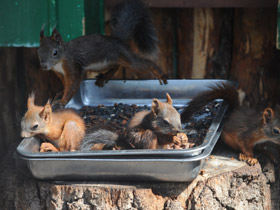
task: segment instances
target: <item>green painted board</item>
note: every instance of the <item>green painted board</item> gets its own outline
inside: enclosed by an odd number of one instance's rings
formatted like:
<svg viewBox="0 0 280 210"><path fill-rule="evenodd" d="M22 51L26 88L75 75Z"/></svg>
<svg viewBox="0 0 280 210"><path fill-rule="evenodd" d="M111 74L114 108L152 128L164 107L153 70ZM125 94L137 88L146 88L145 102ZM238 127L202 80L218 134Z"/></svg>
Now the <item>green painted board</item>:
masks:
<svg viewBox="0 0 280 210"><path fill-rule="evenodd" d="M64 41L68 41L82 35L93 33L104 33L103 0L2 0L0 10L0 46L12 46L35 47L39 46L39 35L41 27L45 24L45 35L49 36L54 26L56 27L63 37Z"/></svg>

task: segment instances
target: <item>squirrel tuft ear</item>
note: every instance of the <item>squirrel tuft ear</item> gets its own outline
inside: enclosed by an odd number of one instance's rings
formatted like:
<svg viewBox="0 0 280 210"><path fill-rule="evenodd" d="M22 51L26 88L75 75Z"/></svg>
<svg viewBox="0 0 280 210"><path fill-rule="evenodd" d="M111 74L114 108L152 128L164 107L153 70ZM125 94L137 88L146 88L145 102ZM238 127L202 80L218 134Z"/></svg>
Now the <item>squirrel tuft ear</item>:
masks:
<svg viewBox="0 0 280 210"><path fill-rule="evenodd" d="M35 97L35 93L33 92L29 95L27 103L27 108L29 109L33 107L34 105Z"/></svg>
<svg viewBox="0 0 280 210"><path fill-rule="evenodd" d="M57 44L61 45L63 41L61 35L60 34L54 26L52 33L52 37L51 35L52 40L54 40L58 43Z"/></svg>
<svg viewBox="0 0 280 210"><path fill-rule="evenodd" d="M45 22L42 26L41 30L40 31L40 41L44 39L44 34Z"/></svg>
<svg viewBox="0 0 280 210"><path fill-rule="evenodd" d="M171 105L173 104L173 103L172 99L168 93L166 93L166 100L167 98L166 103L167 103Z"/></svg>
<svg viewBox="0 0 280 210"><path fill-rule="evenodd" d="M52 109L50 104L48 102L44 107L40 114L40 116L44 121L48 123L49 121L50 123L51 117Z"/></svg>
<svg viewBox="0 0 280 210"><path fill-rule="evenodd" d="M266 108L263 113L263 124L267 124L268 123L272 120L274 119L274 113L272 109L270 108Z"/></svg>
<svg viewBox="0 0 280 210"><path fill-rule="evenodd" d="M153 115L158 115L162 109L162 106L161 101L160 101L157 99L153 99L152 104L151 111L155 114Z"/></svg>

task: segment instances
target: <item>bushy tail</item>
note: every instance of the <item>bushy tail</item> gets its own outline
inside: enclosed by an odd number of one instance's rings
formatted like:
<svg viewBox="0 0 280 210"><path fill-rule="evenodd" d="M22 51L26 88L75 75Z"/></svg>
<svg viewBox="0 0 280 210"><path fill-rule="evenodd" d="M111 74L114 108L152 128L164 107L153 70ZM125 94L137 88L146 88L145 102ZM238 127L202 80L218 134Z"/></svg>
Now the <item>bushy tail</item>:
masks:
<svg viewBox="0 0 280 210"><path fill-rule="evenodd" d="M82 141L80 145L80 150L83 151L88 151L95 150L98 148L101 150L112 149L116 144L116 142L118 138L119 137L117 133L105 129L101 129L93 132L87 133Z"/></svg>
<svg viewBox="0 0 280 210"><path fill-rule="evenodd" d="M238 106L239 106L239 102L238 93L236 89L236 88L231 85L223 83L210 88L210 90L208 91L203 92L194 97L189 103L187 107L186 106L183 112L182 111L181 118L182 122L186 121L187 120L196 112L200 110L206 105L212 101L216 99L224 99L228 104L231 110L232 109Z"/></svg>
<svg viewBox="0 0 280 210"><path fill-rule="evenodd" d="M130 40L134 40L138 48L142 54L155 56L158 52L158 47L157 43L158 39L156 33L149 10L145 4L139 0L127 0L120 4L115 7L112 13L111 22L112 32L112 36L116 37L126 42Z"/></svg>

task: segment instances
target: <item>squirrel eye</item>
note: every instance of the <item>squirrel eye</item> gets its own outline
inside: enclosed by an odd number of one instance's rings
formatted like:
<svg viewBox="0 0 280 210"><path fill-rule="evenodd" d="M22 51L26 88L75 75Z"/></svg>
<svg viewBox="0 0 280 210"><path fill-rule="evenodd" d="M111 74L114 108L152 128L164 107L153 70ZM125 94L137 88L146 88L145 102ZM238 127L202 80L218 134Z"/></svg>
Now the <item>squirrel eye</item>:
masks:
<svg viewBox="0 0 280 210"><path fill-rule="evenodd" d="M279 135L280 133L279 129L275 128L273 130L273 134L275 135Z"/></svg>
<svg viewBox="0 0 280 210"><path fill-rule="evenodd" d="M56 49L54 49L53 52L53 56L57 56L57 54L58 54Z"/></svg>
<svg viewBox="0 0 280 210"><path fill-rule="evenodd" d="M30 129L34 130L38 128L38 124L35 125Z"/></svg>
<svg viewBox="0 0 280 210"><path fill-rule="evenodd" d="M169 125L169 122L167 120L163 120L163 121L165 125Z"/></svg>

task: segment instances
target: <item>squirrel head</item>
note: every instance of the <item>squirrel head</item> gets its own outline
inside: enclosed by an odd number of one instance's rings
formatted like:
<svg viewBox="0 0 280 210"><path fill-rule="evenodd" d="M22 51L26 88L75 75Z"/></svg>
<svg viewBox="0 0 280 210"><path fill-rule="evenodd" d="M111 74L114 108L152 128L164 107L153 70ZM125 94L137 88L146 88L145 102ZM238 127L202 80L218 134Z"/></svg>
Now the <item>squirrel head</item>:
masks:
<svg viewBox="0 0 280 210"><path fill-rule="evenodd" d="M31 137L40 134L47 134L48 130L48 126L52 119L51 117L52 115L52 109L49 100L45 106L38 106L34 104L35 96L33 92L29 97L28 99L27 106L28 109L21 121L21 136L24 137Z"/></svg>
<svg viewBox="0 0 280 210"><path fill-rule="evenodd" d="M180 114L178 112L173 106L172 103L173 103L171 98L169 94L167 92L166 97L167 98L166 102L162 102L157 99L153 99L152 104L151 111L153 114L154 118L153 123L152 122L154 128L155 126L155 131L166 134L175 134L181 131L182 130Z"/></svg>
<svg viewBox="0 0 280 210"><path fill-rule="evenodd" d="M277 105L275 111L275 113L271 108L267 108L263 111L262 118L262 127L264 134L268 139L268 140L274 142L272 143L279 144L280 146L280 109L279 105Z"/></svg>
<svg viewBox="0 0 280 210"><path fill-rule="evenodd" d="M60 34L56 29L57 28L53 28L52 35L49 37L45 37L44 34L44 28L42 28L40 32L40 45L37 51L41 66L43 70L50 70L65 57L65 52L63 42L63 40Z"/></svg>

